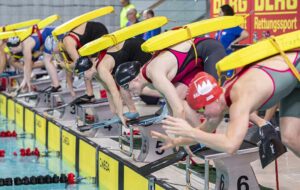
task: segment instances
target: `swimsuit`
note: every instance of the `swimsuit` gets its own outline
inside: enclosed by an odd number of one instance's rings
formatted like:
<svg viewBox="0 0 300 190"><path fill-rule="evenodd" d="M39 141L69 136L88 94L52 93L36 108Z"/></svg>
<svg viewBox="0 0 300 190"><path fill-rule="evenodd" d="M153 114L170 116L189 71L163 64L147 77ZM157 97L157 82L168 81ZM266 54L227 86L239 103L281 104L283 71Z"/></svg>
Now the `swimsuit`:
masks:
<svg viewBox="0 0 300 190"><path fill-rule="evenodd" d="M227 106L230 107L231 103L230 92L235 82L251 68L259 69L265 72L269 76L273 83L273 91L269 98L259 107L259 110L265 110L273 106L277 103L281 101L281 107L280 112L281 116L291 116L300 117L300 83L297 79L293 74L289 68L285 70L279 70L260 65L253 65L255 66L250 66L244 69L234 77L231 81L234 80L226 89L225 94L225 98ZM298 71L300 71L300 55L298 51L295 59L293 63Z"/></svg>
<svg viewBox="0 0 300 190"><path fill-rule="evenodd" d="M112 56L115 62L115 65L113 69L112 74L114 75L116 70L120 64L131 61L138 61L143 65L152 58L150 53L146 53L141 50L141 46L144 42L144 40L140 38L131 38L129 39L125 41L123 46L120 50L116 52L111 52L103 51L98 55L100 55L98 63L101 61L105 55L106 54ZM97 66L98 68L98 64L97 63Z"/></svg>
<svg viewBox="0 0 300 190"><path fill-rule="evenodd" d="M52 27L46 27L46 29L45 27L41 33L40 34L38 30L37 33L38 31L38 35L34 35L30 36L35 41L35 45L33 49L32 48L32 52L39 51L43 45L45 41L48 36L52 35L52 31L56 28ZM44 50L46 51L44 52L51 54L51 52L46 52L48 50Z"/></svg>
<svg viewBox="0 0 300 190"><path fill-rule="evenodd" d="M84 45L92 41L97 39L106 34L108 34L108 31L106 27L102 23L98 22L87 22L85 30L83 34L82 35L72 31L67 35L65 36L69 36L76 41L77 46L76 48L78 49L82 47ZM98 54L99 53L95 53L92 57L96 57Z"/></svg>
<svg viewBox="0 0 300 190"><path fill-rule="evenodd" d="M176 57L177 61L177 72L175 76L171 81L174 84L179 82L184 84L188 86L191 81L198 72L204 71L211 74L216 78L218 77L215 66L217 62L227 55L221 43L213 39L207 38L195 38L193 42L195 44L197 52L197 64L195 58L196 58L194 49L192 46L188 52L182 52L174 50L169 48L162 51L168 51ZM148 82L153 83L146 74L147 65L152 62L148 62L142 69L142 73L144 77Z"/></svg>

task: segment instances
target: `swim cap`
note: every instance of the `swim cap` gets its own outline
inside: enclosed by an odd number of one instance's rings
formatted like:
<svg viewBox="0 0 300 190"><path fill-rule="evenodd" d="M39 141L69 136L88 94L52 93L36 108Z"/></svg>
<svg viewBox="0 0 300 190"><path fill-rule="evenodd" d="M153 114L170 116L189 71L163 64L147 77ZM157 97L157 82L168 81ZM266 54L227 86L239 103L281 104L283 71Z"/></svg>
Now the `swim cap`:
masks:
<svg viewBox="0 0 300 190"><path fill-rule="evenodd" d="M90 69L93 65L92 60L91 62L89 58L84 56L85 57L81 57L79 58L75 61L75 65L74 72L77 74L79 74L86 71Z"/></svg>
<svg viewBox="0 0 300 190"><path fill-rule="evenodd" d="M194 77L189 85L189 88L187 94L186 99L191 108L195 110L198 110L207 105L208 105L218 99L222 93L222 89L218 84L215 78L207 73L203 72L200 72Z"/></svg>
<svg viewBox="0 0 300 190"><path fill-rule="evenodd" d="M58 43L53 37L52 35L51 35L47 37L44 43L45 52L50 53L52 53L56 47L57 47Z"/></svg>
<svg viewBox="0 0 300 190"><path fill-rule="evenodd" d="M15 36L16 37L12 37L7 40L7 47L15 47L19 46L21 42L19 37Z"/></svg>
<svg viewBox="0 0 300 190"><path fill-rule="evenodd" d="M141 65L139 61L130 61L132 62L127 62L123 63L117 67L115 74L115 78L116 82L119 86L123 86L127 84L131 81L138 75L140 71Z"/></svg>

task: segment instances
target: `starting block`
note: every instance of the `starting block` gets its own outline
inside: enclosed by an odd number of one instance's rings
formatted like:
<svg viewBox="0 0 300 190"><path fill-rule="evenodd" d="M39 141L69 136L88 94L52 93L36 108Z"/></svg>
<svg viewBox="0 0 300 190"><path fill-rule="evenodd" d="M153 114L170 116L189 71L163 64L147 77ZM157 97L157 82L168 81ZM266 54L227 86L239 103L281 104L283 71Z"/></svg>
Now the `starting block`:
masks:
<svg viewBox="0 0 300 190"><path fill-rule="evenodd" d="M259 159L258 147L252 143L244 141L240 148L234 155L230 155L226 153L222 153L209 149L196 153L195 155L205 160L205 190L209 190L209 161L213 160L216 170L217 174L216 179L215 189L226 190L232 190L245 189L258 190L260 189L254 172L250 164L252 162ZM190 181L190 177L191 173L197 174L189 168L189 164L190 160L187 158L186 176L186 180L188 188L194 189Z"/></svg>
<svg viewBox="0 0 300 190"><path fill-rule="evenodd" d="M103 99L96 100L96 102L87 104L77 104L76 107L76 111L77 115L76 122L78 130L83 132L90 129L83 129L84 127L86 128L90 128L91 134L94 134L94 137L114 137L118 136L119 132L119 128L122 126L117 122L112 124L104 125L103 121L111 119L114 115L113 114L110 110L109 104L106 98L101 98ZM98 126L103 125L103 128ZM93 125L95 128L97 129L93 129Z"/></svg>
<svg viewBox="0 0 300 190"><path fill-rule="evenodd" d="M135 159L137 161L149 163L159 159L163 157L165 157L173 153L174 152L170 149L162 151L158 149L163 146L164 142L158 139L155 139L151 137L151 131L155 131L164 134L166 134L164 129L163 129L161 124L153 124L149 126L145 126L137 125L137 126L140 132L142 141L141 150L139 154Z"/></svg>
<svg viewBox="0 0 300 190"><path fill-rule="evenodd" d="M53 116L54 116L54 110L58 111L59 112L59 116L57 116L61 119L68 120L74 120L76 117L76 113L75 106L72 102L77 98L85 94L86 89L74 89L75 93L76 93L76 97L74 98L69 91L65 91L57 92L49 94L50 96L46 97L46 102L48 102L50 103L50 107L51 109L46 110L47 114Z"/></svg>
<svg viewBox="0 0 300 190"><path fill-rule="evenodd" d="M32 82L32 84L36 89L37 91L42 90L50 86L51 84L51 80L49 79L44 79L42 80L37 80Z"/></svg>
<svg viewBox="0 0 300 190"><path fill-rule="evenodd" d="M4 90L4 88L7 93L8 93L12 92L20 83L23 78L23 75L15 75L11 76L5 76L1 77L1 82L2 90Z"/></svg>
<svg viewBox="0 0 300 190"><path fill-rule="evenodd" d="M133 120L127 122L128 127L129 125L130 132L129 136L125 135L121 132L119 139L119 145L122 152L131 157L137 161L142 162L147 162L147 163L155 161L159 159L168 156L174 152L171 150L160 151L159 148L163 146L163 142L157 139L151 138L151 131L156 131L160 133L166 134L160 123L160 121L164 119L167 114L168 116L168 109L165 104L158 112L152 115L143 116ZM141 150L136 158L133 154L133 147L134 129L138 128L140 132L142 144L141 145ZM129 143L129 151L124 149L123 141Z"/></svg>
<svg viewBox="0 0 300 190"><path fill-rule="evenodd" d="M46 104L40 100L44 98L43 97L45 93L39 92L42 89L44 89L50 86L51 82L51 80L39 80L41 81L36 81L31 84L36 87L37 92L32 91L34 92L23 93L17 94L16 98L25 98L25 102L30 103L28 102L32 99L36 99L35 103L31 106L34 107L38 107L36 106L42 107L46 107Z"/></svg>

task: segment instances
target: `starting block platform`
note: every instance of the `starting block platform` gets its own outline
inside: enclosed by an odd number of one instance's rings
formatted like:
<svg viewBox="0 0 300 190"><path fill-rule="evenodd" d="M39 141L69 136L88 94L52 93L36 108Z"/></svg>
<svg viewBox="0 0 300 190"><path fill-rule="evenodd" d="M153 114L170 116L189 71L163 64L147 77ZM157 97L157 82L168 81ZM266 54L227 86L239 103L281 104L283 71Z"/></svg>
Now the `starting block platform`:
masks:
<svg viewBox="0 0 300 190"><path fill-rule="evenodd" d="M94 135L87 135L79 131L77 125L87 124L111 117L107 102L103 101L96 105L83 104L76 107L77 115L75 119L69 120L47 117L43 115L40 108L33 108L28 103L21 99L13 99L9 97L4 93L0 93L0 114L7 117L7 120L14 122L27 133L31 134L49 150L57 151L61 153L61 158L71 165L75 167L79 175L89 177L96 177L97 186L101 189L142 190L140 189L157 190L185 189L192 188L191 184L198 189L237 189L237 183L242 188L257 189L257 181L249 163L258 158L258 148L251 144L244 144L238 152L234 155L230 155L209 150L197 153L195 154L206 162L213 161L217 171L217 180L216 185L208 182L204 179L192 175L187 179L187 172L174 166L173 163L159 161L170 157L172 161L181 158L182 154L173 150L162 152L157 149L163 144L159 140L151 138L150 134L151 130L163 131L159 122L148 122L147 118L160 117L162 112L153 115L159 108L159 106L147 107L142 103L138 102L137 105L139 112L144 114L136 121L130 121L129 129L116 123L115 131L106 133L97 131ZM131 156L124 154L120 146L120 136L129 138L131 134L133 146ZM153 165L150 172L144 169L155 162L165 166L160 168ZM125 143L121 145L128 149L131 147ZM135 129L139 129L139 134L134 134Z"/></svg>
<svg viewBox="0 0 300 190"><path fill-rule="evenodd" d="M258 190L260 189L256 178L250 163L258 159L259 159L259 151L257 146L250 142L244 141L238 151L234 155L230 155L226 153L222 153L209 149L204 150L197 153L195 155L205 160L205 190L209 190L209 180L208 182L209 174L209 161L213 161L216 169L217 174L216 179L215 190L222 189L222 190L241 189L249 189ZM189 159L187 159L187 165L186 170L187 176L186 180L189 188L194 189L190 179L190 175L193 171L189 167Z"/></svg>

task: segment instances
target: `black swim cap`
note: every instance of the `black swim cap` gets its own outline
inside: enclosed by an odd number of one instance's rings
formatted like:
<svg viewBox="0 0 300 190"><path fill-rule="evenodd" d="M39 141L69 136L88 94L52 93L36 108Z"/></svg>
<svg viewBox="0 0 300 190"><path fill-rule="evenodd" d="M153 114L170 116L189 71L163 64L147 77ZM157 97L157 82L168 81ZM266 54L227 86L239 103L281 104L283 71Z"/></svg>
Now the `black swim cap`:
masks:
<svg viewBox="0 0 300 190"><path fill-rule="evenodd" d="M12 37L8 39L6 44L8 48L9 47L15 47L19 46L21 42L19 37L15 36L17 37Z"/></svg>
<svg viewBox="0 0 300 190"><path fill-rule="evenodd" d="M93 65L92 60L91 62L89 58L84 56L85 57L81 57L76 60L75 65L74 72L77 74L79 74L86 71L90 69Z"/></svg>
<svg viewBox="0 0 300 190"><path fill-rule="evenodd" d="M117 67L115 74L115 78L116 82L119 86L123 86L127 84L131 81L139 74L141 66L141 63L138 61L130 61L132 62L127 62L123 63Z"/></svg>

